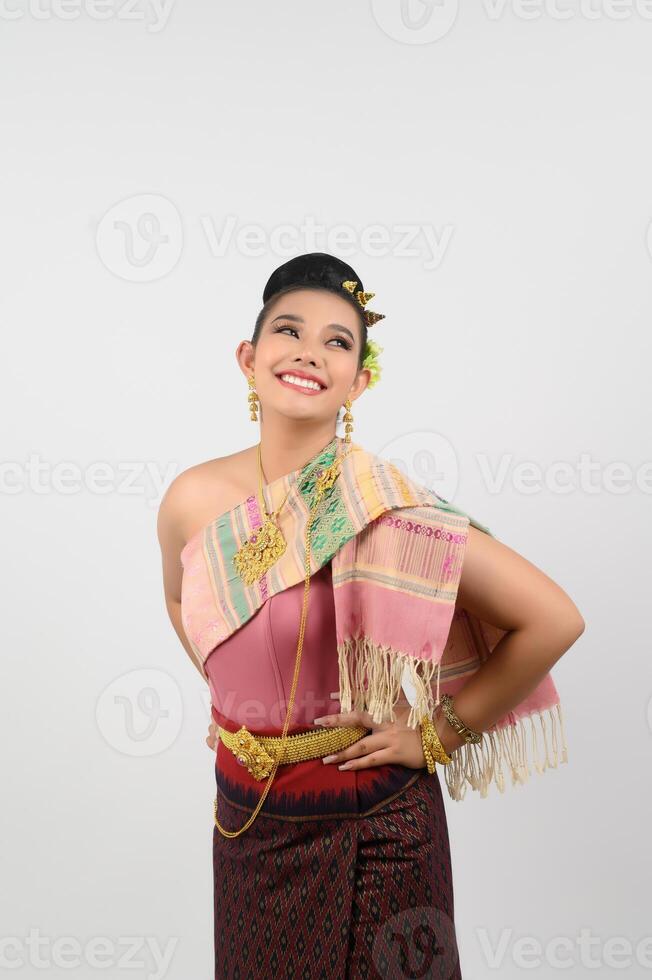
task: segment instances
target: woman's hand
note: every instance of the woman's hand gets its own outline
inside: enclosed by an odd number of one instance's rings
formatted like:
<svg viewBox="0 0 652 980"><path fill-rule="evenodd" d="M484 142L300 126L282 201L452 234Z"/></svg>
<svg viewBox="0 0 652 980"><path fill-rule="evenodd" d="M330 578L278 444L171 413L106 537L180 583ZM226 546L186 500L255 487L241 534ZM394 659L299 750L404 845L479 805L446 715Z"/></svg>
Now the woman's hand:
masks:
<svg viewBox="0 0 652 980"><path fill-rule="evenodd" d="M358 726L372 729L371 733L358 740L352 745L333 755L322 757L323 764L337 763L339 769L352 770L387 764L400 764L410 768L426 768L426 762L423 752L420 728L412 729L405 724L410 711L410 705L405 701L399 701L394 708L397 720L393 723L389 722L378 724L374 723L369 713L358 711L322 716L314 719L314 723L325 727ZM337 697L336 693L330 697Z"/></svg>
<svg viewBox="0 0 652 980"><path fill-rule="evenodd" d="M217 733L217 724L213 721L211 721L206 739L206 743L212 750L216 751L219 737Z"/></svg>

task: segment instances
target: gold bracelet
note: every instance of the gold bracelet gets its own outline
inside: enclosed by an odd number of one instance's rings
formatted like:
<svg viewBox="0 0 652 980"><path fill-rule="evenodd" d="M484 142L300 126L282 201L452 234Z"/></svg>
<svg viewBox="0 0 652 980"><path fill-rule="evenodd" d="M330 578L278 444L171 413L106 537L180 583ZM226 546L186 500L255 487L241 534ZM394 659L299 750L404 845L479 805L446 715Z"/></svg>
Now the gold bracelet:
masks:
<svg viewBox="0 0 652 980"><path fill-rule="evenodd" d="M435 726L430 716L424 715L421 720L421 734L423 751L429 773L435 772L435 762L439 762L444 765L450 764L453 760L446 752L442 744Z"/></svg>
<svg viewBox="0 0 652 980"><path fill-rule="evenodd" d="M447 719L451 725L464 740L466 743L479 743L482 739L482 733L479 733L467 727L460 719L454 711L452 707L453 703L452 699L448 694L444 693L441 697L440 701L442 709Z"/></svg>
<svg viewBox="0 0 652 980"><path fill-rule="evenodd" d="M425 727L423 723L421 725L421 735L422 747L428 773L431 774L435 772L435 761L428 745L425 735Z"/></svg>

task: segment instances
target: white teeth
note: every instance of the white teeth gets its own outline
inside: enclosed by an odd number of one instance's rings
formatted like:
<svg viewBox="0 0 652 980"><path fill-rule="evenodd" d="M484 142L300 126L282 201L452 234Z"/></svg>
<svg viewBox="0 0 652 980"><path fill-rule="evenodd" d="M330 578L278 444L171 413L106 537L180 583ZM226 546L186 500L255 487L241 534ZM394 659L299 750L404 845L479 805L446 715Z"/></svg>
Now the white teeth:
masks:
<svg viewBox="0 0 652 980"><path fill-rule="evenodd" d="M315 382L305 379L296 377L290 374L284 374L280 376L282 380L302 387L311 388L317 390L321 390L322 386Z"/></svg>

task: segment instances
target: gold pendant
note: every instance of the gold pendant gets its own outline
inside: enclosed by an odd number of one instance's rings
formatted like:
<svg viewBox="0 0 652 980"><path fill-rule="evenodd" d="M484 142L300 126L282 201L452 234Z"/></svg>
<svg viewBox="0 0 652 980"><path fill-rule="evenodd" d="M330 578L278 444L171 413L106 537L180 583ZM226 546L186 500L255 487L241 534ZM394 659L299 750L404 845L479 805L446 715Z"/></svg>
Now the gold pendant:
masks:
<svg viewBox="0 0 652 980"><path fill-rule="evenodd" d="M248 540L240 549L233 558L234 564L240 576L247 585L252 585L259 580L266 571L282 556L286 549L286 542L280 528L267 516L262 526L254 530Z"/></svg>
<svg viewBox="0 0 652 980"><path fill-rule="evenodd" d="M323 495L326 491L332 487L339 474L341 463L341 459L336 459L331 465L320 473L316 481L316 494L319 496Z"/></svg>
<svg viewBox="0 0 652 980"><path fill-rule="evenodd" d="M271 771L275 760L263 749L246 727L242 726L233 738L234 745L230 748L238 763L246 767L255 780L260 780L267 777Z"/></svg>

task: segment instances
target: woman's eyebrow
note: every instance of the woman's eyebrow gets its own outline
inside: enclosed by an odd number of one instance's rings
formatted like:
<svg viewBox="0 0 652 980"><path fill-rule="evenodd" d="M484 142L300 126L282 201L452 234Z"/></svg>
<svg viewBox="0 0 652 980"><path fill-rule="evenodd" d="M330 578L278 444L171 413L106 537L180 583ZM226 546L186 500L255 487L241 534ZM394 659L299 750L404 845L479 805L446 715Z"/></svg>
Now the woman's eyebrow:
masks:
<svg viewBox="0 0 652 980"><path fill-rule="evenodd" d="M281 319L290 320L294 322L305 323L304 319L300 316L292 314L280 314L271 321L272 325L276 320ZM342 325L335 323L327 324L327 327L337 329L347 334L355 344L355 339L353 334L349 329Z"/></svg>

